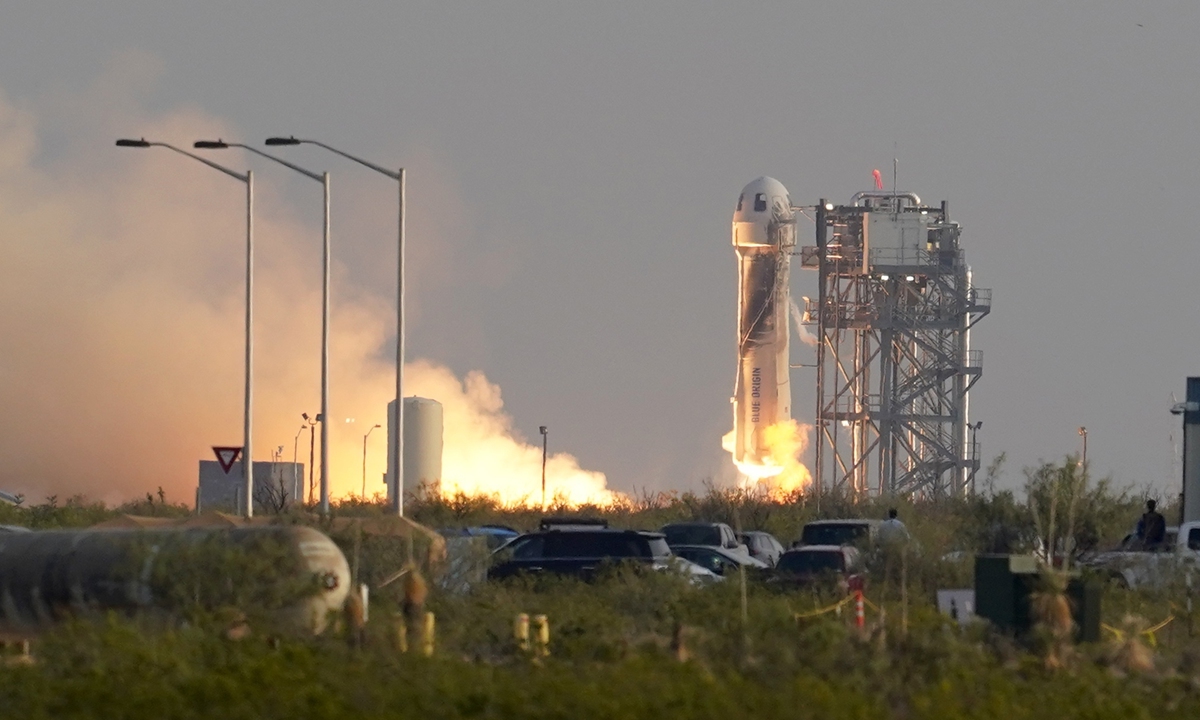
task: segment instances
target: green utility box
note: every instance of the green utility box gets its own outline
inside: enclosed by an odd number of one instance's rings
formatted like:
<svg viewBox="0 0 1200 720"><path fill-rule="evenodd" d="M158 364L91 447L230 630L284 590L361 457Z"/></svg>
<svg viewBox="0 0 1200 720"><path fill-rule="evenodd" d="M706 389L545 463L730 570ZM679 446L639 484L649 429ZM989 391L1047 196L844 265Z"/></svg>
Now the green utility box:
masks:
<svg viewBox="0 0 1200 720"><path fill-rule="evenodd" d="M1032 628L1031 595L1036 592L1040 566L1036 558L1026 555L977 555L975 562L975 614L994 623L998 629L1020 636L1027 634ZM1068 582L1067 595L1076 629L1076 640L1083 642L1094 642L1100 640L1100 609L1101 589L1098 584L1084 581L1077 572L1073 572Z"/></svg>

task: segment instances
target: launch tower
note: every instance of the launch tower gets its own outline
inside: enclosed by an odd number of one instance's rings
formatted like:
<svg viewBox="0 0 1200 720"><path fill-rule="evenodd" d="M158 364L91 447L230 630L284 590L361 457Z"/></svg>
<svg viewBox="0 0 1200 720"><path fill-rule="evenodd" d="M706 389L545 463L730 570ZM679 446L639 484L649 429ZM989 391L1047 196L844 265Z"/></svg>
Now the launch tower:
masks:
<svg viewBox="0 0 1200 720"><path fill-rule="evenodd" d="M876 191L856 194L850 205L837 206L822 200L816 209L816 245L801 248L801 266L819 272L819 297L805 308L817 326L817 398L814 478L817 492L840 490L861 497L871 493L928 496L959 496L971 490L980 461L975 433L980 424L969 422L969 392L981 374L981 354L970 347L970 329L990 311L991 290L975 289L960 241L960 226L950 220L946 202L937 207L924 206L917 194Z"/></svg>

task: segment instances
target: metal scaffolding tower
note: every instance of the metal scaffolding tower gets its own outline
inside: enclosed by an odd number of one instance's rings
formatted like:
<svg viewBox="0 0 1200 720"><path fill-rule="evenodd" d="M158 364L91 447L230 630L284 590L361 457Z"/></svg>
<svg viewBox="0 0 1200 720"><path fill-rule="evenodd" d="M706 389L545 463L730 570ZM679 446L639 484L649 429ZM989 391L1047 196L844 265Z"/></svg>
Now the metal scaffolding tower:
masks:
<svg viewBox="0 0 1200 720"><path fill-rule="evenodd" d="M974 288L959 238L960 225L950 221L945 201L938 207L924 206L916 194L879 191L855 194L851 205L835 206L822 200L816 211L816 245L802 248L801 265L819 272L819 296L805 308L818 327L815 476L816 492L843 491L861 498L871 493L928 496L962 495L971 491L980 462L975 433L980 424L969 421L969 391L981 375L981 353L970 348L970 329L990 311L991 291Z"/></svg>

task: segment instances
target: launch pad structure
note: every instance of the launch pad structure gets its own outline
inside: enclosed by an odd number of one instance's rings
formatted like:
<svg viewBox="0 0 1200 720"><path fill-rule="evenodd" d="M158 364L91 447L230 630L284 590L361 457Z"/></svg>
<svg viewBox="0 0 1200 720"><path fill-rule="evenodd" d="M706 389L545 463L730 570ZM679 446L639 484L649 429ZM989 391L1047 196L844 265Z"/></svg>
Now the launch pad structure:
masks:
<svg viewBox="0 0 1200 720"><path fill-rule="evenodd" d="M972 491L980 464L976 432L981 424L969 422L969 392L981 375L981 352L970 347L970 329L991 310L991 290L974 288L971 271L959 242L961 226L950 220L946 201L935 207L925 206L916 194L882 190L857 193L849 205L834 205L822 199L815 212L816 245L801 248L801 266L819 273L819 295L807 301L806 314L817 324L817 399L813 473L816 493L843 492L859 498L872 494L927 497L962 496Z"/></svg>

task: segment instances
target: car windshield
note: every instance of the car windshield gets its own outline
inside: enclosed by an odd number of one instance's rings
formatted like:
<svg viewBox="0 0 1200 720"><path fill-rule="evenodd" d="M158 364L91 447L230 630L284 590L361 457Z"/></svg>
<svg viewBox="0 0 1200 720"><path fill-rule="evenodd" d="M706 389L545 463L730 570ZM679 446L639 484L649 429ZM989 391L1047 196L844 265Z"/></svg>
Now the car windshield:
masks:
<svg viewBox="0 0 1200 720"><path fill-rule="evenodd" d="M852 545L868 537L869 528L866 524L858 523L823 523L806 525L802 532L802 543L806 545Z"/></svg>
<svg viewBox="0 0 1200 720"><path fill-rule="evenodd" d="M664 527L662 531L666 537L666 542L670 545L697 545L718 546L722 545L720 529L713 525L669 525Z"/></svg>
<svg viewBox="0 0 1200 720"><path fill-rule="evenodd" d="M813 575L825 572L841 572L843 568L842 552L826 551L824 552L795 552L785 553L778 562L777 569L784 572L808 575Z"/></svg>

